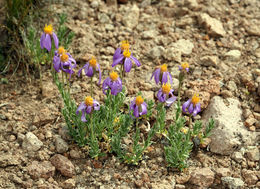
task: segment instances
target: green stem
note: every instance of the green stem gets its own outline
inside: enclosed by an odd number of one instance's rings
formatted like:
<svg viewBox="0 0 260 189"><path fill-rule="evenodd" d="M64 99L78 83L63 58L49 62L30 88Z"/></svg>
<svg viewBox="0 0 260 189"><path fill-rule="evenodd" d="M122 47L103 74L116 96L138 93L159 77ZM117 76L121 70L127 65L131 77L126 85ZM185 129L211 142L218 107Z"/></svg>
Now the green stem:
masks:
<svg viewBox="0 0 260 189"><path fill-rule="evenodd" d="M64 72L62 70L62 80L63 88L65 84L64 77Z"/></svg>
<svg viewBox="0 0 260 189"><path fill-rule="evenodd" d="M191 120L192 114L189 114L189 121L188 125L191 130Z"/></svg>
<svg viewBox="0 0 260 189"><path fill-rule="evenodd" d="M70 96L70 85L69 74L67 74L67 85L68 93Z"/></svg>
<svg viewBox="0 0 260 189"><path fill-rule="evenodd" d="M123 82L124 72L124 64L122 62L121 67L121 78Z"/></svg>
<svg viewBox="0 0 260 189"><path fill-rule="evenodd" d="M43 89L42 76L40 64L38 61L38 66L40 79L40 87L41 93Z"/></svg>
<svg viewBox="0 0 260 189"><path fill-rule="evenodd" d="M93 75L91 78L91 97L93 97Z"/></svg>
<svg viewBox="0 0 260 189"><path fill-rule="evenodd" d="M94 132L93 119L92 121L93 117L91 112L90 117L90 125L91 129L90 127L91 131L91 140L94 141Z"/></svg>

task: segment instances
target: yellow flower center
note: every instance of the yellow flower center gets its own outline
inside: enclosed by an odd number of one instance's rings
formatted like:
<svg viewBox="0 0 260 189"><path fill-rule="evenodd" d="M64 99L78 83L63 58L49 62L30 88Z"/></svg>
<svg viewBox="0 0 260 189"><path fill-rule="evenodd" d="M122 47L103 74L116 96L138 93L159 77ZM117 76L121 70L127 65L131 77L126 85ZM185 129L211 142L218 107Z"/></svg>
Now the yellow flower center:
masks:
<svg viewBox="0 0 260 189"><path fill-rule="evenodd" d="M124 50L129 50L130 46L129 42L126 40L125 40L121 42L121 50L126 51Z"/></svg>
<svg viewBox="0 0 260 189"><path fill-rule="evenodd" d="M45 25L44 30L44 31L46 34L50 34L51 36L53 29L52 25Z"/></svg>
<svg viewBox="0 0 260 189"><path fill-rule="evenodd" d="M191 103L192 101L193 105L196 105L200 100L199 96L197 95L199 94L194 94L191 100Z"/></svg>
<svg viewBox="0 0 260 189"><path fill-rule="evenodd" d="M116 81L118 78L118 74L116 72L112 71L110 74L110 77L112 81Z"/></svg>
<svg viewBox="0 0 260 189"><path fill-rule="evenodd" d="M182 128L181 131L182 132L185 134L187 134L188 130L187 128Z"/></svg>
<svg viewBox="0 0 260 189"><path fill-rule="evenodd" d="M189 64L187 62L183 62L181 65L182 68L184 69L189 68Z"/></svg>
<svg viewBox="0 0 260 189"><path fill-rule="evenodd" d="M90 65L94 68L95 68L97 64L97 59L96 61L95 57L92 57L89 62Z"/></svg>
<svg viewBox="0 0 260 189"><path fill-rule="evenodd" d="M93 101L94 101L92 97L91 96L87 96L85 99L85 104L88 106L92 106L93 105Z"/></svg>
<svg viewBox="0 0 260 189"><path fill-rule="evenodd" d="M162 90L164 94L169 94L169 93L171 89L171 85L167 83L168 84L163 84L162 86Z"/></svg>
<svg viewBox="0 0 260 189"><path fill-rule="evenodd" d="M161 72L166 72L167 70L167 64L163 64L161 67Z"/></svg>
<svg viewBox="0 0 260 189"><path fill-rule="evenodd" d="M58 49L58 54L60 54L60 55L66 52L63 46L60 46Z"/></svg>
<svg viewBox="0 0 260 189"><path fill-rule="evenodd" d="M135 102L137 106L140 106L144 101L144 100L141 96L137 96Z"/></svg>
<svg viewBox="0 0 260 189"><path fill-rule="evenodd" d="M62 62L67 62L69 58L69 56L67 54L63 53L60 58Z"/></svg>
<svg viewBox="0 0 260 189"><path fill-rule="evenodd" d="M131 52L128 50L130 49L126 50L123 52L124 57L129 58L131 56Z"/></svg>

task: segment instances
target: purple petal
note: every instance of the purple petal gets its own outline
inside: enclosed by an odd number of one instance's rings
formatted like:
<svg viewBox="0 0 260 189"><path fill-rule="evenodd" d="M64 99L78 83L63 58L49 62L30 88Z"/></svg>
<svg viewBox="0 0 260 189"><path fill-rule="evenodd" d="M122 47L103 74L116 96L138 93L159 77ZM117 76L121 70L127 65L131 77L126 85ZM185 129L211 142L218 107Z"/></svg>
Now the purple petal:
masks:
<svg viewBox="0 0 260 189"><path fill-rule="evenodd" d="M141 105L142 110L141 115L143 115L147 114L147 105L144 101Z"/></svg>
<svg viewBox="0 0 260 189"><path fill-rule="evenodd" d="M166 103L168 107L171 106L172 103L176 101L177 97L173 96L172 97L166 100Z"/></svg>
<svg viewBox="0 0 260 189"><path fill-rule="evenodd" d="M188 71L189 73L189 68L185 68L187 73Z"/></svg>
<svg viewBox="0 0 260 189"><path fill-rule="evenodd" d="M196 105L193 112L193 116L196 116L201 110L201 106L199 102L197 105L196 103Z"/></svg>
<svg viewBox="0 0 260 189"><path fill-rule="evenodd" d="M52 31L52 35L54 42L56 50L57 48L58 50L59 45L59 41L57 35L53 32Z"/></svg>
<svg viewBox="0 0 260 189"><path fill-rule="evenodd" d="M168 79L167 78L167 74L168 76L167 72L163 72L162 76L162 80L161 83L163 84L167 83Z"/></svg>
<svg viewBox="0 0 260 189"><path fill-rule="evenodd" d="M60 58L56 56L55 55L53 59L53 63L54 69L58 72L60 72L61 64Z"/></svg>
<svg viewBox="0 0 260 189"><path fill-rule="evenodd" d="M99 110L100 109L100 105L95 99L93 105L94 106L94 110Z"/></svg>
<svg viewBox="0 0 260 189"><path fill-rule="evenodd" d="M44 46L50 53L51 49L51 38L49 34L46 34L46 35L43 45L44 43Z"/></svg>
<svg viewBox="0 0 260 189"><path fill-rule="evenodd" d="M82 102L79 106L76 111L77 116L79 112L80 111L81 111L86 108L86 106L84 102Z"/></svg>
<svg viewBox="0 0 260 189"><path fill-rule="evenodd" d="M93 68L94 67L90 66L87 68L89 69L85 68L85 73L87 76L92 77L93 75Z"/></svg>
<svg viewBox="0 0 260 189"><path fill-rule="evenodd" d="M82 111L81 121L83 122L87 122L85 115L85 110Z"/></svg>
<svg viewBox="0 0 260 189"><path fill-rule="evenodd" d="M140 117L139 116L139 108L136 104L134 107L134 112L133 113L136 118Z"/></svg>
<svg viewBox="0 0 260 189"><path fill-rule="evenodd" d="M130 72L132 66L132 62L130 58L125 58L124 66L125 72Z"/></svg>
<svg viewBox="0 0 260 189"><path fill-rule="evenodd" d="M87 106L86 111L87 114L90 114L92 110L92 106Z"/></svg>
<svg viewBox="0 0 260 189"><path fill-rule="evenodd" d="M191 99L190 99L184 103L182 107L182 111L186 113L187 113L187 110L186 110L189 105L190 105L191 101Z"/></svg>
<svg viewBox="0 0 260 189"><path fill-rule="evenodd" d="M41 35L40 42L41 49L45 48L44 47L45 33L44 33Z"/></svg>
<svg viewBox="0 0 260 189"><path fill-rule="evenodd" d="M121 53L121 48L117 48L113 56L113 63L114 61L114 60L118 59Z"/></svg>
<svg viewBox="0 0 260 189"><path fill-rule="evenodd" d="M159 82L160 72L160 68L156 69L153 73L153 74L151 78L151 80L153 76L157 85Z"/></svg>
<svg viewBox="0 0 260 189"><path fill-rule="evenodd" d="M132 55L130 56L135 63L138 67L142 65L141 64L138 60L139 59L137 59L133 56Z"/></svg>
<svg viewBox="0 0 260 189"><path fill-rule="evenodd" d="M100 65L98 63L97 65L99 73L99 84L98 82L99 86L101 82L101 72Z"/></svg>
<svg viewBox="0 0 260 189"><path fill-rule="evenodd" d="M113 61L112 67L116 66L118 64L123 60L124 57L121 53L120 56L114 60Z"/></svg>
<svg viewBox="0 0 260 189"><path fill-rule="evenodd" d="M188 108L189 113L192 114L194 110L194 108L193 103L191 103Z"/></svg>
<svg viewBox="0 0 260 189"><path fill-rule="evenodd" d="M157 97L160 102L165 102L166 98L166 96L162 91L162 89L160 89L157 94Z"/></svg>
<svg viewBox="0 0 260 189"><path fill-rule="evenodd" d="M172 76L170 73L171 72L167 72L169 76L170 81L171 85L173 83Z"/></svg>
<svg viewBox="0 0 260 189"><path fill-rule="evenodd" d="M106 90L110 89L109 88L109 81L111 80L110 77L107 77L104 81L102 85L104 95L105 93L106 95Z"/></svg>

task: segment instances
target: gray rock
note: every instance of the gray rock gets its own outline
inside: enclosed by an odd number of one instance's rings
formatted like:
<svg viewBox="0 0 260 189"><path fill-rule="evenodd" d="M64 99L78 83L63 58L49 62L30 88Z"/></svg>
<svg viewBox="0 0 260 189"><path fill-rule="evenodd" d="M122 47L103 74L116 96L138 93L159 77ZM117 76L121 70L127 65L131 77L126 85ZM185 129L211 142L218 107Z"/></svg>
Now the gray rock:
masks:
<svg viewBox="0 0 260 189"><path fill-rule="evenodd" d="M231 80L231 82L230 80L227 84L227 87L229 90L233 92L237 90L237 86L235 82Z"/></svg>
<svg viewBox="0 0 260 189"><path fill-rule="evenodd" d="M75 174L75 168L71 161L66 157L59 154L57 154L53 156L50 160L53 166L55 166L56 169L60 171L62 175L69 177L73 177Z"/></svg>
<svg viewBox="0 0 260 189"><path fill-rule="evenodd" d="M92 8L98 8L100 3L98 2L100 1L95 0L93 1L92 1L90 5L91 5Z"/></svg>
<svg viewBox="0 0 260 189"><path fill-rule="evenodd" d="M237 163L241 163L242 162L244 158L243 159L243 154L240 152L234 152L231 157L231 158L237 162Z"/></svg>
<svg viewBox="0 0 260 189"><path fill-rule="evenodd" d="M165 51L164 47L160 46L156 46L152 48L147 55L152 58L158 58L162 56L162 53L163 55Z"/></svg>
<svg viewBox="0 0 260 189"><path fill-rule="evenodd" d="M241 52L238 50L231 50L225 54L225 58L226 57L230 60L235 61L239 60L241 56Z"/></svg>
<svg viewBox="0 0 260 189"><path fill-rule="evenodd" d="M123 24L130 29L131 29L135 28L138 24L139 20L139 13L140 15L139 11L140 12L138 7L135 3L125 14L122 19Z"/></svg>
<svg viewBox="0 0 260 189"><path fill-rule="evenodd" d="M209 34L213 36L225 36L226 32L223 27L221 22L218 20L209 16L208 14L204 13L203 13L198 16L198 20L200 25L204 26L208 33Z"/></svg>
<svg viewBox="0 0 260 189"><path fill-rule="evenodd" d="M55 142L56 151L59 153L63 153L67 152L69 148L67 143L59 136L57 136Z"/></svg>
<svg viewBox="0 0 260 189"><path fill-rule="evenodd" d="M239 178L227 177L222 177L221 180L223 185L228 188L231 189L239 189L243 187L244 186L244 182Z"/></svg>
<svg viewBox="0 0 260 189"><path fill-rule="evenodd" d="M188 40L182 39L178 40L176 43L175 42L172 46L176 49L181 51L182 55L189 55L191 54L194 47L193 43Z"/></svg>
<svg viewBox="0 0 260 189"><path fill-rule="evenodd" d="M156 30L150 30L148 31L144 31L142 34L142 38L145 39L154 39L155 38L157 34Z"/></svg>
<svg viewBox="0 0 260 189"><path fill-rule="evenodd" d="M212 66L217 67L218 65L218 61L219 61L217 56L205 56L201 58L200 64L204 66Z"/></svg>
<svg viewBox="0 0 260 189"><path fill-rule="evenodd" d="M212 130L212 134L210 137L212 141L210 145L210 149L212 152L224 155L229 155L237 148L241 148L242 144L249 145L254 143L256 139L256 134L247 130L244 126L242 120L242 111L240 107L240 103L237 99L227 98L226 101L226 105L223 100L220 96L216 96L212 98L212 99L203 116L203 120L207 120L211 117L214 119L216 124L214 129Z"/></svg>
<svg viewBox="0 0 260 189"><path fill-rule="evenodd" d="M248 148L247 146L246 155L247 156L249 160L254 161L259 161L260 157L259 158L260 153L259 155L259 149L255 146L249 146Z"/></svg>
<svg viewBox="0 0 260 189"><path fill-rule="evenodd" d="M110 19L108 15L104 13L99 13L98 16L98 21L99 19L100 23L105 24L106 23L110 23Z"/></svg>
<svg viewBox="0 0 260 189"><path fill-rule="evenodd" d="M26 149L28 151L38 151L43 145L43 144L32 132L28 132L25 137L22 144L23 149Z"/></svg>
<svg viewBox="0 0 260 189"><path fill-rule="evenodd" d="M164 58L170 61L175 61L181 63L182 60L181 55L182 54L181 51L173 47L169 47L171 48L167 48L165 53L163 55Z"/></svg>

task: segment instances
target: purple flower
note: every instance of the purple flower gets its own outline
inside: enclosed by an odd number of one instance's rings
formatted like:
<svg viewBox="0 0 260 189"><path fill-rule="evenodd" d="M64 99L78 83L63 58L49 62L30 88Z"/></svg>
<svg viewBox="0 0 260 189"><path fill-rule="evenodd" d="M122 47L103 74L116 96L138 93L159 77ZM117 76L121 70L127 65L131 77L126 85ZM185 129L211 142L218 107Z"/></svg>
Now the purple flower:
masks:
<svg viewBox="0 0 260 189"><path fill-rule="evenodd" d="M122 91L122 82L117 73L113 71L113 72L110 73L110 77L106 78L103 83L103 93L106 94L106 90L110 89L111 90L111 94L113 95L117 95L118 93Z"/></svg>
<svg viewBox="0 0 260 189"><path fill-rule="evenodd" d="M121 46L121 48L117 48L113 56L113 62L112 67L116 66L118 64L122 63L124 64L124 68L125 72L130 72L130 71L132 67L132 61L134 61L134 62L138 67L142 65L141 64L138 60L138 59L131 55L131 52L129 50L130 45L129 44L127 41L122 41Z"/></svg>
<svg viewBox="0 0 260 189"><path fill-rule="evenodd" d="M59 43L59 41L57 35L53 32L53 28L52 25L45 25L44 29L44 33L42 35L40 39L40 43L41 49L45 48L46 49L50 52L51 51L51 47L52 43L51 38L53 38L56 49L58 49Z"/></svg>
<svg viewBox="0 0 260 189"><path fill-rule="evenodd" d="M58 73L61 70L71 75L70 76L75 72L73 70L76 66L76 62L69 53L66 53L65 49L63 47L59 47L58 51L55 51L55 54L53 60L53 64L54 68Z"/></svg>
<svg viewBox="0 0 260 189"><path fill-rule="evenodd" d="M166 83L168 84L163 84L161 89L159 90L157 94L157 98L158 98L160 102L166 102L167 107L168 106L172 106L170 105L178 98L174 96L173 93L174 90L172 89L171 88L170 84Z"/></svg>
<svg viewBox="0 0 260 189"><path fill-rule="evenodd" d="M151 77L152 80L153 76L157 85L160 81L162 85L163 84L168 82L168 76L170 80L171 85L172 83L172 78L171 74L167 71L167 66L168 65L164 64L163 65L156 69L153 73Z"/></svg>
<svg viewBox="0 0 260 189"><path fill-rule="evenodd" d="M85 113L90 114L94 108L94 110L99 110L100 108L100 104L95 100L91 97L89 96L88 95L85 99L85 101L81 103L79 107L77 108L76 113L78 115L80 110L82 112L81 121L85 122L87 121L85 117Z"/></svg>
<svg viewBox="0 0 260 189"><path fill-rule="evenodd" d="M147 105L144 101L144 100L141 96L137 96L131 103L130 106L130 110L133 110L133 114L137 119L140 116L147 114Z"/></svg>
<svg viewBox="0 0 260 189"><path fill-rule="evenodd" d="M88 62L78 71L78 75L79 77L81 73L84 68L85 74L85 75L89 77L93 77L96 72L98 71L99 73L99 85L101 82L101 74L100 65L98 64L96 59L94 58L96 57L92 57L89 61L90 62Z"/></svg>
<svg viewBox="0 0 260 189"><path fill-rule="evenodd" d="M189 72L189 64L187 62L183 62L179 67L180 72L181 71L184 71Z"/></svg>
<svg viewBox="0 0 260 189"><path fill-rule="evenodd" d="M197 94L196 94L194 95L193 96L193 97L184 103L182 107L183 112L191 114L193 114L193 116L196 116L201 110L201 106L199 102L200 100Z"/></svg>

